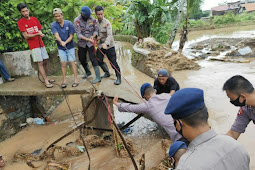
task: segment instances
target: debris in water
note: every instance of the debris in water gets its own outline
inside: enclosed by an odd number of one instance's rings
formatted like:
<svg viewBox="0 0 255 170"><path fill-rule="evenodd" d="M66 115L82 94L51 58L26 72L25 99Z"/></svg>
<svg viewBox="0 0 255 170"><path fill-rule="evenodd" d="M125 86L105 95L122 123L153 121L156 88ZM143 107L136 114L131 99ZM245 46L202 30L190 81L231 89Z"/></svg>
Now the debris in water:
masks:
<svg viewBox="0 0 255 170"><path fill-rule="evenodd" d="M250 47L248 46L246 47L238 50L238 51L240 55L246 55L252 53L252 51Z"/></svg>
<svg viewBox="0 0 255 170"><path fill-rule="evenodd" d="M50 161L49 163L48 161L47 168L46 166L45 170L71 170L71 162L56 162Z"/></svg>
<svg viewBox="0 0 255 170"><path fill-rule="evenodd" d="M115 149L117 156L120 157L125 158L129 156L127 151L118 133L116 128L112 125L113 133L113 137ZM128 148L130 151L133 156L136 152L134 148L133 142L131 140L127 139L126 138L126 143Z"/></svg>
<svg viewBox="0 0 255 170"><path fill-rule="evenodd" d="M91 136L86 136L85 142L88 147L89 148L93 148L101 146L104 146L108 143L103 139L105 138L94 135L89 135ZM77 145L81 145L82 147L83 143L81 139L79 139L75 142Z"/></svg>

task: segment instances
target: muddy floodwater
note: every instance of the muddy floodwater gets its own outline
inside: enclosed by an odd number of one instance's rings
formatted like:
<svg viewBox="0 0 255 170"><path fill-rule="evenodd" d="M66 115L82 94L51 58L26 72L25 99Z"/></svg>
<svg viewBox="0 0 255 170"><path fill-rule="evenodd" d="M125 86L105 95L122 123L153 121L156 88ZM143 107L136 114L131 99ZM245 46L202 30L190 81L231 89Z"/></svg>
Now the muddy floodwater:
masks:
<svg viewBox="0 0 255 170"><path fill-rule="evenodd" d="M231 63L215 61L201 60L197 63L201 66L201 70L189 71L177 71L172 74L175 79L179 82L181 88L190 87L203 88L205 95L205 102L209 110L210 117L209 122L212 127L220 134L225 134L231 127L237 114L238 108L233 106L230 102L222 88L225 81L232 76L237 74L242 75L251 81L255 86L255 61L251 60L251 63ZM21 152L30 153L37 149L46 147L53 141L67 132L74 127L74 123L71 118L65 102L54 111L52 118L59 121L57 123L45 126L33 126L26 128L11 138L0 143L0 154L3 155L7 165L3 170L28 170L32 169L23 162L12 162L13 155L17 152ZM160 160L159 155L163 157L164 153L160 150L161 146L161 140L160 135L154 133L156 130L156 124L144 118L141 118L131 126L132 133L127 136L133 139L139 155L134 159L138 160L141 152L146 154L146 164L147 168L157 166ZM116 42L116 49L118 57L118 61L123 74L128 81L138 87L146 82L153 83L153 79L142 73L131 65L131 53L132 45L128 43ZM254 26L244 26L242 27L236 27L202 31L196 31L190 32L187 44L184 49L184 54L189 52L185 50L192 43L212 37L254 37L255 33ZM101 148L96 148L89 151L92 161L92 169L110 170L119 168L123 166L129 169L133 169L130 159L117 159L114 155L113 147L105 147ZM245 133L241 135L238 140L246 149L249 153L251 158L250 166L251 170L255 170L255 125L251 122L247 128ZM87 169L88 161L86 153L78 157L72 158L72 170L82 170ZM82 109L79 95L75 95L68 97L73 111L78 120ZM115 110L116 122L126 122L136 115L129 113L120 113ZM59 143L64 144L78 137L78 134L75 133L67 138ZM39 167L45 167L45 162L39 162L34 164ZM178 41L177 39L173 46L177 48ZM114 74L112 68L110 73Z"/></svg>
<svg viewBox="0 0 255 170"><path fill-rule="evenodd" d="M202 60L197 62L201 66L201 70L189 71L191 70L183 71L177 71L172 74L175 79L179 82L181 88L192 87L203 88L205 95L205 101L209 111L210 117L209 121L212 127L220 134L225 134L231 127L236 117L239 108L232 105L226 95L222 90L222 87L225 81L232 76L237 75L241 75L245 77L255 85L255 62L253 58L250 58L251 62L249 63L233 63ZM232 38L244 38L246 37L253 38L255 43L255 30L254 26L243 26L241 27L236 27L216 29L211 30L195 31L189 33L189 37L184 49L184 54L189 55L187 49L190 44L210 38L217 38L221 37ZM251 121L247 128L245 133L240 136L238 140L246 149L250 155L250 169L255 170L255 126L252 121ZM153 79L150 78L131 66L126 64L130 62L131 58L128 54L120 57L119 61L125 71L124 74L133 82L141 85L145 82L153 83ZM122 43L121 42L122 48L118 50L123 53L130 54L129 50L122 50L130 48L130 44ZM174 42L174 47L177 48L178 40Z"/></svg>

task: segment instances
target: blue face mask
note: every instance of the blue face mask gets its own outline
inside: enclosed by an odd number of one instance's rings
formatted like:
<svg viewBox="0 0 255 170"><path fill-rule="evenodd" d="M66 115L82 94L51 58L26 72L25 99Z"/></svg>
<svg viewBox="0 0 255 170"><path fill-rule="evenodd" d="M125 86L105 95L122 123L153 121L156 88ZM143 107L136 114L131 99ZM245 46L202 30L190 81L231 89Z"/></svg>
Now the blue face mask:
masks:
<svg viewBox="0 0 255 170"><path fill-rule="evenodd" d="M240 96L235 100L234 101L230 101L230 103L236 106L237 106L241 107L246 105L246 100L244 100L241 104L239 100Z"/></svg>

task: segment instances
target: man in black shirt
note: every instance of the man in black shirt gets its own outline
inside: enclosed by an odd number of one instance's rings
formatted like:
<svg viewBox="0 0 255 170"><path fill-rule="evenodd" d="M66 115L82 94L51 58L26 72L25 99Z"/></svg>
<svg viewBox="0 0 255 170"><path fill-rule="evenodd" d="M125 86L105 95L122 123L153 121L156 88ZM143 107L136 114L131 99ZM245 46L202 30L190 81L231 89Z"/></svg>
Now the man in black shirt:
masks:
<svg viewBox="0 0 255 170"><path fill-rule="evenodd" d="M158 77L154 82L154 90L155 88L157 92L155 93L158 94L165 93L169 93L171 95L173 94L180 89L179 85L175 79L173 77L169 76L169 74L167 70L165 69L161 69L161 71L160 69L158 73Z"/></svg>

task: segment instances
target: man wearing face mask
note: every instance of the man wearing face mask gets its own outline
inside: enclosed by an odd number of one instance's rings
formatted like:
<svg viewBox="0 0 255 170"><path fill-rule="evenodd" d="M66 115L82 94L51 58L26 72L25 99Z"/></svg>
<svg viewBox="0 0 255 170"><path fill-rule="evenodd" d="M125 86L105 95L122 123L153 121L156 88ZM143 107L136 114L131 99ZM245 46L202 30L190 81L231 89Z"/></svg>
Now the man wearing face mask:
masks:
<svg viewBox="0 0 255 170"><path fill-rule="evenodd" d="M163 127L170 137L173 142L180 139L181 135L177 133L175 127L173 123L173 120L171 115L166 115L164 114L164 110L171 96L169 94L165 93L158 95L156 95L155 90L149 83L145 83L140 87L141 96L147 100L146 102L139 104L122 103L118 103L118 96L115 96L113 100L113 104L115 104L120 112L126 112L143 113L149 116L157 123L162 127Z"/></svg>
<svg viewBox="0 0 255 170"><path fill-rule="evenodd" d="M250 159L248 154L244 147L241 146L237 141L230 137L226 135L219 135L212 129L208 123L208 114L207 109L204 102L203 90L196 88L184 88L174 93L170 99L168 104L165 110L165 114L171 114L174 120L174 122L177 131L185 137L190 143L187 148L187 152L181 156L176 169L181 170L241 170L249 170L249 165Z"/></svg>
<svg viewBox="0 0 255 170"><path fill-rule="evenodd" d="M100 72L97 60L95 55L96 51L93 45L95 37L98 35L97 28L97 24L95 18L91 16L91 11L89 7L84 5L81 9L81 13L74 21L74 26L78 39L78 56L81 63L86 72L86 73L82 78L84 79L91 75L91 74L87 60L87 55L86 57L87 52L89 53L89 57L94 69L96 77L92 82L93 84L96 83L101 82Z"/></svg>
<svg viewBox="0 0 255 170"><path fill-rule="evenodd" d="M241 133L244 133L246 128L250 122L252 120L255 125L255 93L253 85L245 78L239 75L237 75L232 77L226 81L223 87L223 90L227 92L226 93L232 104L240 108L235 121L231 128L227 133L227 134L237 140Z"/></svg>

